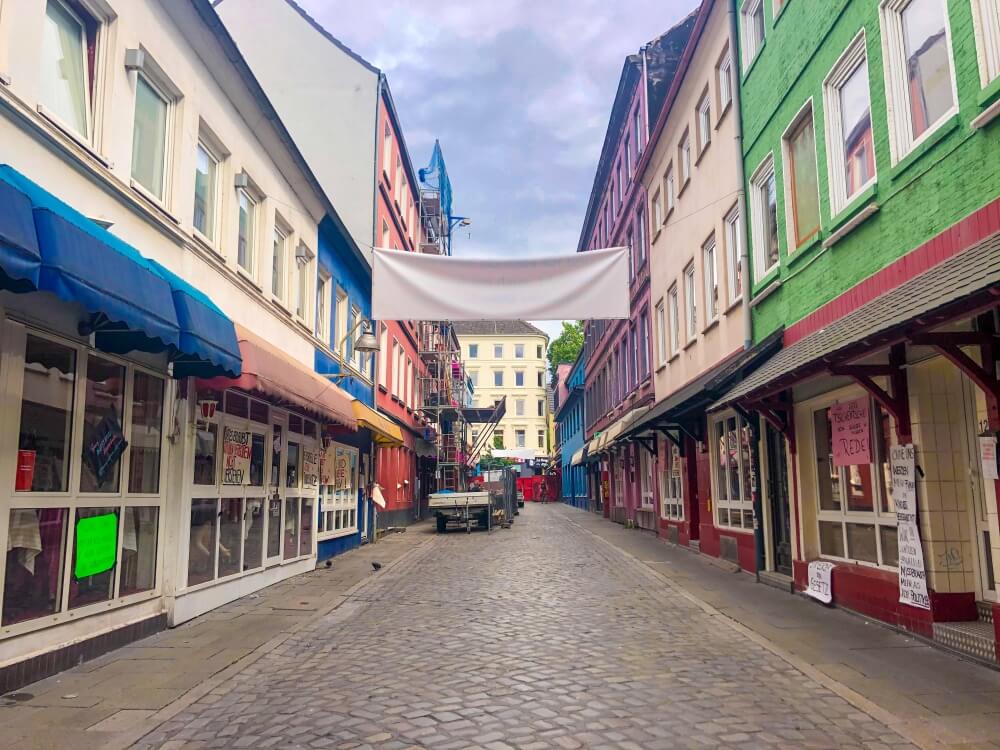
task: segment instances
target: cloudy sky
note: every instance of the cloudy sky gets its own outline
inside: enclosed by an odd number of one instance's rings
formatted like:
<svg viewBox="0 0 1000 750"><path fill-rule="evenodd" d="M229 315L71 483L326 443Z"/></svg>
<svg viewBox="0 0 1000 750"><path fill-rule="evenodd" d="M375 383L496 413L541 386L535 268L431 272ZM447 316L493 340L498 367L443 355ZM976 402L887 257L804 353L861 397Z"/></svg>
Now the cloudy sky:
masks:
<svg viewBox="0 0 1000 750"><path fill-rule="evenodd" d="M671 26L697 5L697 0L383 0L362 3L352 0L297 0L327 31L387 73L409 151L416 167L427 165L435 137L440 139L455 192L454 212L472 218L471 227L455 231L455 255L523 256L574 252L624 57ZM538 323L554 337L560 329L559 322Z"/></svg>

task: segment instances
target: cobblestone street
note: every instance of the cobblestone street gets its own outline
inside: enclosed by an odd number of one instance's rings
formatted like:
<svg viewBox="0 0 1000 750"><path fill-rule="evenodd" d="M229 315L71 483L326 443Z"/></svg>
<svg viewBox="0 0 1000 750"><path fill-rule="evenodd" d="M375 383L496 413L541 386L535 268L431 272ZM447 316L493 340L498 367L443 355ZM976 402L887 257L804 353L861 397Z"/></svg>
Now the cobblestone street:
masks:
<svg viewBox="0 0 1000 750"><path fill-rule="evenodd" d="M904 738L733 626L728 618L655 575L644 564L594 537L559 506L528 506L511 529L489 535L453 533L433 538L414 555L361 590L345 604L296 633L277 648L173 717L138 743L140 748L358 748L591 748L784 747L893 748L910 746Z"/></svg>

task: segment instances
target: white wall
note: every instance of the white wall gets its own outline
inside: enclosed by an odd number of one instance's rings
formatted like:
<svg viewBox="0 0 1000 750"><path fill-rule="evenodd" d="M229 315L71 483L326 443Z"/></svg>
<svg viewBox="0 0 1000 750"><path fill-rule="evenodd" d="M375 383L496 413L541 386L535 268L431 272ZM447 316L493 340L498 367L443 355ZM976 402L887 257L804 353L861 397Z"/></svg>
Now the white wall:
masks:
<svg viewBox="0 0 1000 750"><path fill-rule="evenodd" d="M374 243L375 157L375 134L378 99L378 73L324 36L284 0L222 0L216 8L320 182L364 256L371 262L371 247Z"/></svg>

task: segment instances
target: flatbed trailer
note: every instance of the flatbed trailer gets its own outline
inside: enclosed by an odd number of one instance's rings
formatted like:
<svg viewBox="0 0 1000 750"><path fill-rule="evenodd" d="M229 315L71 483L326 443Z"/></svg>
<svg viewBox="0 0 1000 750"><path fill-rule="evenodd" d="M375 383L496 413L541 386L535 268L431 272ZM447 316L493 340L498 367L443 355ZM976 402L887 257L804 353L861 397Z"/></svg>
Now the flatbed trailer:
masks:
<svg viewBox="0 0 1000 750"><path fill-rule="evenodd" d="M429 496L428 502L429 510L435 517L439 534L446 531L449 525L470 530L474 522L479 528L488 530L491 525L493 502L491 493L484 491L474 492L452 492L434 493Z"/></svg>

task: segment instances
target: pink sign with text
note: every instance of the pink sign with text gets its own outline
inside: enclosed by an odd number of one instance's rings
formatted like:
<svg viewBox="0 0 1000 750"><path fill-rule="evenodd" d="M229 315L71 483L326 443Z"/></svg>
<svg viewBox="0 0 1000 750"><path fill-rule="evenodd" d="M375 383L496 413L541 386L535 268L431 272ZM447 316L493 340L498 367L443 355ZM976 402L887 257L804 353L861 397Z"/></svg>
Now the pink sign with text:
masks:
<svg viewBox="0 0 1000 750"><path fill-rule="evenodd" d="M869 400L866 396L850 401L834 404L829 411L832 433L832 445L834 466L870 464L871 460Z"/></svg>

